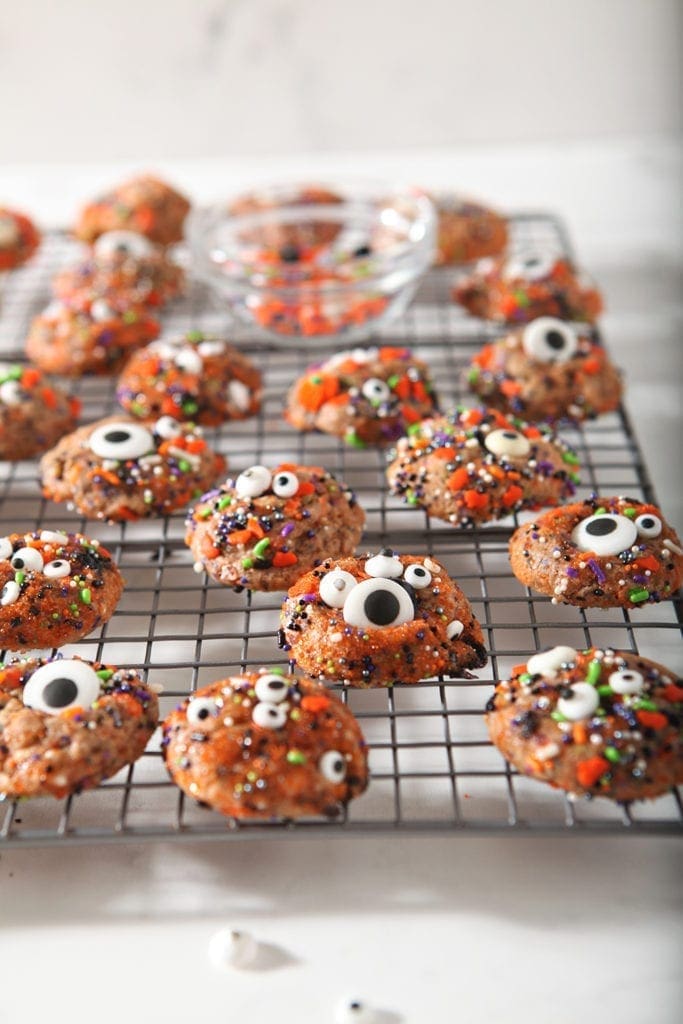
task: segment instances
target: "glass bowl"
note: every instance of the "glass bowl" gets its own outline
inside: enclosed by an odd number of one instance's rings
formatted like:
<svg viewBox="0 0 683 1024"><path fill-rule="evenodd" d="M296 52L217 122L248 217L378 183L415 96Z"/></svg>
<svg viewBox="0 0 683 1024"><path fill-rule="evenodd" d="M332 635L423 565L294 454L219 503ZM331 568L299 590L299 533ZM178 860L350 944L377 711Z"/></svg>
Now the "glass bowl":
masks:
<svg viewBox="0 0 683 1024"><path fill-rule="evenodd" d="M305 337L323 341L353 341L364 338L399 316L413 297L422 274L431 266L435 251L436 215L430 199L418 188L355 184L349 187L281 186L243 196L231 205L220 204L192 211L187 229L194 274L210 286L219 301L226 304L239 321L256 329L258 335L275 341Z"/></svg>

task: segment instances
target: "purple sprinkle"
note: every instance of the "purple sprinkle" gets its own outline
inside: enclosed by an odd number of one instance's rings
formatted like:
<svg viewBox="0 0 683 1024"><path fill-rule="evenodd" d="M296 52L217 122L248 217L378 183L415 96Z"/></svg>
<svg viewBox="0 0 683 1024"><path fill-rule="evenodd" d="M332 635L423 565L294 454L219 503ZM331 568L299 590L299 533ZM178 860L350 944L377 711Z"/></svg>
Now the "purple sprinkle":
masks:
<svg viewBox="0 0 683 1024"><path fill-rule="evenodd" d="M313 602L317 600L318 595L313 592L309 592L302 595L301 598L304 602Z"/></svg>
<svg viewBox="0 0 683 1024"><path fill-rule="evenodd" d="M644 575L640 574L633 574L632 578L634 582L642 584L648 582L648 578Z"/></svg>
<svg viewBox="0 0 683 1024"><path fill-rule="evenodd" d="M595 576L599 583L604 583L607 577L598 564L594 559L589 559L586 564L591 570Z"/></svg>
<svg viewBox="0 0 683 1024"><path fill-rule="evenodd" d="M293 523L287 523L280 532L281 537L286 537L290 535L293 531L295 527Z"/></svg>
<svg viewBox="0 0 683 1024"><path fill-rule="evenodd" d="M566 575L572 578L578 578L579 574L578 570L570 566L566 570Z"/></svg>

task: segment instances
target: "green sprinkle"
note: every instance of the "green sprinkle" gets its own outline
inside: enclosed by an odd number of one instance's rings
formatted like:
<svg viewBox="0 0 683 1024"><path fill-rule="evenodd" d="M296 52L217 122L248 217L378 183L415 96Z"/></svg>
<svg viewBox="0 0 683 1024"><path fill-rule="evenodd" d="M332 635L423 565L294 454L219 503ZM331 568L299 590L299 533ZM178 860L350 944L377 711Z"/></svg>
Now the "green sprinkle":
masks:
<svg viewBox="0 0 683 1024"><path fill-rule="evenodd" d="M22 570L18 570L15 574L14 578L16 583L20 585L25 581L26 573Z"/></svg>
<svg viewBox="0 0 683 1024"><path fill-rule="evenodd" d="M58 612L53 612L51 618L54 620L58 620L60 617L60 613Z"/></svg>
<svg viewBox="0 0 683 1024"><path fill-rule="evenodd" d="M419 505L419 500L417 496L412 494L406 496L406 500L407 504L414 505Z"/></svg>
<svg viewBox="0 0 683 1024"><path fill-rule="evenodd" d="M204 335L202 331L198 330L192 330L186 333L186 339L192 343L196 343L200 342L204 340Z"/></svg>
<svg viewBox="0 0 683 1024"><path fill-rule="evenodd" d="M568 473L568 475L571 480L574 484L580 484L581 480L580 474L576 473Z"/></svg>
<svg viewBox="0 0 683 1024"><path fill-rule="evenodd" d="M232 503L232 497L228 495L225 495L218 500L217 507L218 510L221 511Z"/></svg>
<svg viewBox="0 0 683 1024"><path fill-rule="evenodd" d="M124 313L122 319L125 324L133 324L137 322L138 318L137 314L134 311L130 310Z"/></svg>
<svg viewBox="0 0 683 1024"><path fill-rule="evenodd" d="M558 722L562 722L567 721L566 717L560 712L556 710L551 713L550 717L554 720Z"/></svg>
<svg viewBox="0 0 683 1024"><path fill-rule="evenodd" d="M399 375L393 375L387 379L387 385L392 389L396 386L400 379Z"/></svg>
<svg viewBox="0 0 683 1024"><path fill-rule="evenodd" d="M473 368L468 371L467 377L467 382L470 384L475 384L479 377L480 372L477 368Z"/></svg>
<svg viewBox="0 0 683 1024"><path fill-rule="evenodd" d="M627 508L622 511L622 514L630 518L635 518L638 511L634 508Z"/></svg>
<svg viewBox="0 0 683 1024"><path fill-rule="evenodd" d="M307 759L305 754L298 750L294 749L287 752L286 759L288 763L293 764L304 764Z"/></svg>
<svg viewBox="0 0 683 1024"><path fill-rule="evenodd" d="M254 563L253 559L249 557L244 557L241 562L242 568L246 569L250 569L253 567Z"/></svg>
<svg viewBox="0 0 683 1024"><path fill-rule="evenodd" d="M580 461L578 456L572 451L567 451L563 453L562 458L563 462L570 465L578 465Z"/></svg>
<svg viewBox="0 0 683 1024"><path fill-rule="evenodd" d="M184 472L189 472L192 468L189 462L181 458L178 463L180 470Z"/></svg>
<svg viewBox="0 0 683 1024"><path fill-rule="evenodd" d="M597 687L598 694L602 697L607 697L611 696L614 692L610 686L605 684Z"/></svg>
<svg viewBox="0 0 683 1024"><path fill-rule="evenodd" d="M300 719L301 713L299 709L295 708L291 710L289 715L290 719L296 721Z"/></svg>
<svg viewBox="0 0 683 1024"><path fill-rule="evenodd" d="M133 414L139 417L144 417L146 413L146 410L144 405L137 401L130 402L130 409Z"/></svg>
<svg viewBox="0 0 683 1024"><path fill-rule="evenodd" d="M594 686L597 684L600 678L602 670L602 665L600 661L594 660L590 662L586 675L586 681L590 684Z"/></svg>
<svg viewBox="0 0 683 1024"><path fill-rule="evenodd" d="M96 671L96 675L101 679L105 681L111 678L114 674L112 670L108 669L101 669Z"/></svg>
<svg viewBox="0 0 683 1024"><path fill-rule="evenodd" d="M641 699L634 703L635 710L640 710L657 711L658 707L656 703L650 700Z"/></svg>
<svg viewBox="0 0 683 1024"><path fill-rule="evenodd" d="M283 676L285 675L285 670L280 665L275 667L271 667L268 669L269 673L278 675Z"/></svg>
<svg viewBox="0 0 683 1024"><path fill-rule="evenodd" d="M197 518L204 520L208 519L211 515L212 511L211 507L206 507L197 513Z"/></svg>
<svg viewBox="0 0 683 1024"><path fill-rule="evenodd" d="M365 443L359 438L355 430L350 430L345 436L345 441L353 447L362 449L366 447Z"/></svg>
<svg viewBox="0 0 683 1024"><path fill-rule="evenodd" d="M92 597L90 588L82 588L80 591L80 597L83 604L90 605L91 603Z"/></svg>
<svg viewBox="0 0 683 1024"><path fill-rule="evenodd" d="M407 434L410 436L414 436L419 434L421 430L421 425L419 422L409 425L407 429Z"/></svg>
<svg viewBox="0 0 683 1024"><path fill-rule="evenodd" d="M319 375L315 375L310 378L311 382L315 384L319 384L322 383L323 378Z"/></svg>
<svg viewBox="0 0 683 1024"><path fill-rule="evenodd" d="M604 755L607 760L615 764L620 762L621 758L619 752L613 747L607 746L604 750Z"/></svg>
<svg viewBox="0 0 683 1024"><path fill-rule="evenodd" d="M188 415L192 415L197 412L199 407L196 401L190 400L185 400L182 404L182 411Z"/></svg>
<svg viewBox="0 0 683 1024"><path fill-rule="evenodd" d="M271 543L269 538L263 538L254 545L253 552L254 556L258 558L262 557Z"/></svg>
<svg viewBox="0 0 683 1024"><path fill-rule="evenodd" d="M78 605L74 602L73 602L69 604L69 608L72 613L76 613L78 610Z"/></svg>
<svg viewBox="0 0 683 1024"><path fill-rule="evenodd" d="M519 681L524 684L530 682L533 678L530 673L522 673L519 677Z"/></svg>
<svg viewBox="0 0 683 1024"><path fill-rule="evenodd" d="M607 513L607 509L603 507L600 507L596 509L594 514L597 515L603 515Z"/></svg>
<svg viewBox="0 0 683 1024"><path fill-rule="evenodd" d="M526 307L530 305L530 301L527 295L524 291L519 290L514 293L515 299L518 305L522 307Z"/></svg>
<svg viewBox="0 0 683 1024"><path fill-rule="evenodd" d="M628 595L631 602L635 604L641 603L648 600L650 595L648 590L643 587L629 589Z"/></svg>
<svg viewBox="0 0 683 1024"><path fill-rule="evenodd" d="M12 380L19 380L23 373L23 367L19 365L15 365L10 368L7 374L7 379Z"/></svg>

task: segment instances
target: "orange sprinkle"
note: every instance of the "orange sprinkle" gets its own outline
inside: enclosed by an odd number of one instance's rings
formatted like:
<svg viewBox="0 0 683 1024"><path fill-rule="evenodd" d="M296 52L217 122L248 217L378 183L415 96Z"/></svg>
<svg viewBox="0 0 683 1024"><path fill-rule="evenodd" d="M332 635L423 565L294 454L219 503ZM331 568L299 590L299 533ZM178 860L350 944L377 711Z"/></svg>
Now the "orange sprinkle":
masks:
<svg viewBox="0 0 683 1024"><path fill-rule="evenodd" d="M60 713L60 717L68 719L72 719L78 716L84 715L86 711L85 707L79 706L73 706L66 709Z"/></svg>
<svg viewBox="0 0 683 1024"><path fill-rule="evenodd" d="M593 356L584 360L581 366L582 371L587 374L592 375L599 373L601 369L601 362L599 358Z"/></svg>
<svg viewBox="0 0 683 1024"><path fill-rule="evenodd" d="M667 717L661 712L642 710L636 712L636 716L641 724L645 727L655 729L661 729L666 727L668 723Z"/></svg>
<svg viewBox="0 0 683 1024"><path fill-rule="evenodd" d="M127 693L117 693L115 697L116 702L126 713L135 718L141 717L142 713L142 708L139 702L134 697Z"/></svg>
<svg viewBox="0 0 683 1024"><path fill-rule="evenodd" d="M541 437L541 432L537 427L533 426L527 426L524 430L524 435L528 438L535 439Z"/></svg>
<svg viewBox="0 0 683 1024"><path fill-rule="evenodd" d="M510 380L503 380L500 384L500 390L505 396L510 397L518 395L522 390L522 386L517 382Z"/></svg>
<svg viewBox="0 0 683 1024"><path fill-rule="evenodd" d="M464 501L467 508L472 509L484 509L488 504L489 500L488 495L480 493L474 490L468 490L464 492Z"/></svg>
<svg viewBox="0 0 683 1024"><path fill-rule="evenodd" d="M595 784L603 774L604 774L610 769L610 763L604 758L597 756L577 763L576 772L577 779L581 786L588 788Z"/></svg>
<svg viewBox="0 0 683 1024"><path fill-rule="evenodd" d="M636 560L634 564L641 569L646 569L655 572L660 569L660 563L654 555L649 555L646 557L641 557Z"/></svg>
<svg viewBox="0 0 683 1024"><path fill-rule="evenodd" d="M495 353L495 347L491 344L487 344L474 356L472 362L484 369L488 369L494 361Z"/></svg>
<svg viewBox="0 0 683 1024"><path fill-rule="evenodd" d="M41 397L47 408L52 409L56 409L58 402L57 397L53 389L48 387L41 388Z"/></svg>
<svg viewBox="0 0 683 1024"><path fill-rule="evenodd" d="M77 418L80 416L82 405L81 401L77 398L71 396L68 401L69 403L69 410L72 417Z"/></svg>
<svg viewBox="0 0 683 1024"><path fill-rule="evenodd" d="M523 490L517 485L514 484L509 486L502 496L502 502L505 507L510 507L522 498L523 494Z"/></svg>
<svg viewBox="0 0 683 1024"><path fill-rule="evenodd" d="M424 384L421 380L412 382L412 391L415 398L421 402L425 402L429 401L429 396Z"/></svg>
<svg viewBox="0 0 683 1024"><path fill-rule="evenodd" d="M449 490L456 491L461 490L466 487L469 481L469 473L464 467L460 467L451 474L447 484Z"/></svg>
<svg viewBox="0 0 683 1024"><path fill-rule="evenodd" d="M678 702L683 701L683 687L678 686L675 684L669 684L662 690L661 695L667 700L673 702Z"/></svg>
<svg viewBox="0 0 683 1024"><path fill-rule="evenodd" d="M315 485L309 481L304 481L299 484L299 487L297 493L297 497L308 495L315 493Z"/></svg>
<svg viewBox="0 0 683 1024"><path fill-rule="evenodd" d="M481 411L477 409L470 409L462 413L461 418L461 422L466 426L474 426L480 424L483 418L483 415Z"/></svg>
<svg viewBox="0 0 683 1024"><path fill-rule="evenodd" d="M305 710L314 713L324 710L329 707L330 703L329 697L322 695L307 695L301 699L301 707Z"/></svg>
<svg viewBox="0 0 683 1024"><path fill-rule="evenodd" d="M410 355L409 351L405 348L386 346L379 348L379 357L381 361L390 361L396 359L402 359L406 358Z"/></svg>
<svg viewBox="0 0 683 1024"><path fill-rule="evenodd" d="M402 416L405 421L412 424L420 421L422 419L418 411L406 404L402 404L400 407L400 411Z"/></svg>
<svg viewBox="0 0 683 1024"><path fill-rule="evenodd" d="M456 449L449 447L435 449L432 453L432 456L438 460L449 461L456 457Z"/></svg>
<svg viewBox="0 0 683 1024"><path fill-rule="evenodd" d="M206 447L206 441L202 438L196 438L192 439L188 439L185 445L185 449L190 453L197 454L204 451Z"/></svg>
<svg viewBox="0 0 683 1024"><path fill-rule="evenodd" d="M29 389L36 385L41 380L41 373L37 369L28 367L24 370L21 376L20 382L23 387Z"/></svg>
<svg viewBox="0 0 683 1024"><path fill-rule="evenodd" d="M272 565L278 568L290 566L295 564L299 561L295 553L290 551L290 552L279 551L274 554Z"/></svg>
<svg viewBox="0 0 683 1024"><path fill-rule="evenodd" d="M245 529L231 532L227 537L229 545L236 546L242 544L248 544L253 535L251 529Z"/></svg>
<svg viewBox="0 0 683 1024"><path fill-rule="evenodd" d="M252 535L258 539L260 539L265 535L263 529L257 519L253 517L248 517L247 522L247 528L252 534Z"/></svg>
<svg viewBox="0 0 683 1024"><path fill-rule="evenodd" d="M576 722L572 728L572 737L575 744L580 745L587 743L588 739L587 729L584 723L580 722Z"/></svg>
<svg viewBox="0 0 683 1024"><path fill-rule="evenodd" d="M402 376L394 386L393 391L403 400L410 398L411 386L411 382L407 376Z"/></svg>

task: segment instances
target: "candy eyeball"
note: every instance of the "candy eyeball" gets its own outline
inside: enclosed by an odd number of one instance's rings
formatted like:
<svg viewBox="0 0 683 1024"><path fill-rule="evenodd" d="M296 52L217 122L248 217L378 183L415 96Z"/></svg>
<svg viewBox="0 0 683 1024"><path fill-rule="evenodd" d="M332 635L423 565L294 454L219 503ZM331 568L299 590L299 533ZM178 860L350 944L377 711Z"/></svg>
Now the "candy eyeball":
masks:
<svg viewBox="0 0 683 1024"><path fill-rule="evenodd" d="M255 685L255 692L258 699L265 702L270 703L277 704L286 699L289 687L286 678L276 673L265 673L259 677Z"/></svg>
<svg viewBox="0 0 683 1024"><path fill-rule="evenodd" d="M90 436L89 447L94 454L102 458L116 460L126 460L139 458L149 453L155 449L153 434L146 428L138 424L112 422L97 427Z"/></svg>
<svg viewBox="0 0 683 1024"><path fill-rule="evenodd" d="M230 966L239 968L246 967L254 962L258 954L258 944L250 933L231 929L221 929L212 936L208 949L208 958L215 968Z"/></svg>
<svg viewBox="0 0 683 1024"><path fill-rule="evenodd" d="M603 513L590 516L580 522L572 531L571 538L574 544L582 551L593 552L601 556L616 555L629 548L636 542L638 534L637 529L632 520L623 515L611 513Z"/></svg>
<svg viewBox="0 0 683 1024"><path fill-rule="evenodd" d="M337 568L327 573L321 578L319 590L320 599L328 606L334 608L342 608L352 588L356 586L358 581L351 573Z"/></svg>
<svg viewBox="0 0 683 1024"><path fill-rule="evenodd" d="M511 428L491 430L484 438L484 444L488 451L497 456L522 457L529 455L531 447L530 443L524 435Z"/></svg>
<svg viewBox="0 0 683 1024"><path fill-rule="evenodd" d="M201 356L192 348L188 346L184 346L175 350L172 358L174 363L177 368L186 373L193 375L201 375L203 368L203 361Z"/></svg>
<svg viewBox="0 0 683 1024"><path fill-rule="evenodd" d="M0 402L8 406L13 406L21 404L23 400L22 393L22 388L18 380L6 380L0 387Z"/></svg>
<svg viewBox="0 0 683 1024"><path fill-rule="evenodd" d="M98 298L90 305L90 313L91 319L97 322L102 322L117 319L118 315L114 308L103 298Z"/></svg>
<svg viewBox="0 0 683 1024"><path fill-rule="evenodd" d="M15 580L9 580L4 585L0 594L0 606L7 606L16 602L20 594L20 587Z"/></svg>
<svg viewBox="0 0 683 1024"><path fill-rule="evenodd" d="M248 387L240 380L234 379L228 382L226 393L228 402L241 412L245 412L250 408L251 402L251 393ZM203 356L202 346L199 346Z"/></svg>
<svg viewBox="0 0 683 1024"><path fill-rule="evenodd" d="M335 750L331 750L324 753L320 759L318 765L319 770L325 779L335 784L341 783L346 778L346 762L343 754Z"/></svg>
<svg viewBox="0 0 683 1024"><path fill-rule="evenodd" d="M399 558L394 555L392 549L388 548L384 548L376 555L371 557L366 561L364 566L365 572L374 577L389 578L400 578L403 573L403 566Z"/></svg>
<svg viewBox="0 0 683 1024"><path fill-rule="evenodd" d="M640 536L648 538L654 538L660 535L662 528L662 523L659 517L650 513L643 513L635 519L635 526L637 531Z"/></svg>
<svg viewBox="0 0 683 1024"><path fill-rule="evenodd" d="M463 633L464 629L464 625L461 621L456 619L451 621L446 628L446 634L448 639L451 640L455 639Z"/></svg>
<svg viewBox="0 0 683 1024"><path fill-rule="evenodd" d="M270 470L262 465L254 465L243 472L236 478L235 487L236 492L239 497L248 498L258 497L270 489L272 477Z"/></svg>
<svg viewBox="0 0 683 1024"><path fill-rule="evenodd" d="M351 591L343 606L343 618L350 625L367 628L384 628L400 626L413 620L415 612L412 600L404 587L394 580L383 578L371 578L358 583Z"/></svg>
<svg viewBox="0 0 683 1024"><path fill-rule="evenodd" d="M378 1016L372 1008L358 999L353 998L351 999L343 999L337 1006L335 1010L335 1024L378 1024Z"/></svg>
<svg viewBox="0 0 683 1024"><path fill-rule="evenodd" d="M587 682L579 682L570 686L571 696L558 698L557 709L567 720L576 721L590 718L599 707L599 696L595 688Z"/></svg>
<svg viewBox="0 0 683 1024"><path fill-rule="evenodd" d="M56 579L63 578L70 575L71 571L71 564L65 559L55 559L45 564L43 572L46 577Z"/></svg>
<svg viewBox="0 0 683 1024"><path fill-rule="evenodd" d="M503 269L503 277L509 281L517 279L521 279L533 281L542 280L550 276L557 260L557 256L546 252L526 252L513 257L507 261Z"/></svg>
<svg viewBox="0 0 683 1024"><path fill-rule="evenodd" d="M206 697L198 697L190 700L186 713L188 722L194 725L200 725L208 720L217 716L220 707L214 698Z"/></svg>
<svg viewBox="0 0 683 1024"><path fill-rule="evenodd" d="M118 255L129 256L135 259L144 259L153 254L154 248L147 238L135 232L123 230L116 230L103 233L94 244L94 252L96 257L103 258L110 258Z"/></svg>
<svg viewBox="0 0 683 1024"><path fill-rule="evenodd" d="M179 436L182 432L182 427L179 421L168 415L164 415L157 420L154 425L154 432L159 436L165 439L170 439Z"/></svg>
<svg viewBox="0 0 683 1024"><path fill-rule="evenodd" d="M252 712L252 722L256 725L262 728L273 729L280 729L286 724L287 718L287 710L280 704L263 701L255 705Z"/></svg>
<svg viewBox="0 0 683 1024"><path fill-rule="evenodd" d="M7 560L11 558L13 551L13 545L7 537L2 537L0 540L0 560Z"/></svg>
<svg viewBox="0 0 683 1024"><path fill-rule="evenodd" d="M526 669L530 675L555 676L562 665L569 665L575 663L577 656L577 651L572 647L560 645L548 650L534 655L528 659Z"/></svg>
<svg viewBox="0 0 683 1024"><path fill-rule="evenodd" d="M415 589L422 589L428 587L432 580L432 574L422 565L414 563L406 567L403 576L404 581L409 584Z"/></svg>
<svg viewBox="0 0 683 1024"><path fill-rule="evenodd" d="M572 358L578 350L578 341L575 331L566 323L558 319L550 317L542 317L532 321L525 327L522 337L523 348L528 356L542 362L563 362Z"/></svg>
<svg viewBox="0 0 683 1024"><path fill-rule="evenodd" d="M275 474L272 479L272 489L275 495L279 497L288 498L296 495L299 489L299 479L293 472L287 471L282 471Z"/></svg>
<svg viewBox="0 0 683 1024"><path fill-rule="evenodd" d="M221 354L225 349L225 342L219 339L204 339L199 342L197 349L200 355L205 358Z"/></svg>
<svg viewBox="0 0 683 1024"><path fill-rule="evenodd" d="M612 690L617 693L623 695L631 695L641 692L645 684L644 676L639 672L631 669L625 669L611 673L608 679L608 683Z"/></svg>
<svg viewBox="0 0 683 1024"><path fill-rule="evenodd" d="M78 660L60 659L41 666L32 674L23 690L22 699L25 706L53 715L57 715L71 707L89 708L100 694L100 680L95 671L89 664Z"/></svg>
<svg viewBox="0 0 683 1024"><path fill-rule="evenodd" d="M44 562L43 558L39 551L34 548L24 547L16 551L10 559L10 563L15 570L22 570L39 572L43 570Z"/></svg>
<svg viewBox="0 0 683 1024"><path fill-rule="evenodd" d="M379 378L370 378L362 384L362 394L374 407L385 402L390 398L391 392L389 387L385 381Z"/></svg>

